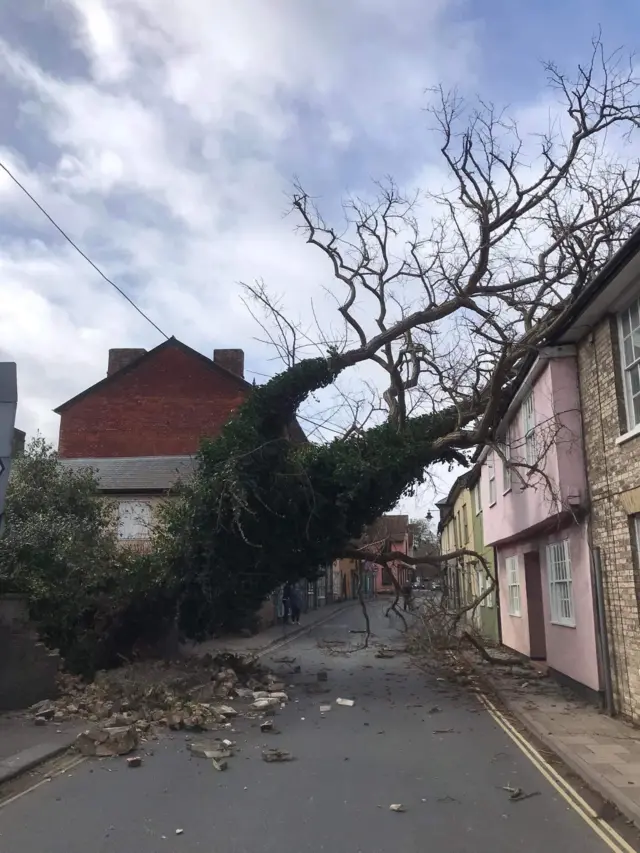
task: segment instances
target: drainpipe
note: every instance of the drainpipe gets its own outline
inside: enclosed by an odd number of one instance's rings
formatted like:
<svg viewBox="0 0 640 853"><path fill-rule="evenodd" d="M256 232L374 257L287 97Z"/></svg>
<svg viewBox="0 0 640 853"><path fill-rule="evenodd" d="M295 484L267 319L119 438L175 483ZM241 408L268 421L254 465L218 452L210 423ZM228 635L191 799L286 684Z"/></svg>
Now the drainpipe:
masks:
<svg viewBox="0 0 640 853"><path fill-rule="evenodd" d="M595 591L599 649L604 683L605 697L605 710L610 717L615 715L610 654L608 638L601 553L600 548L596 546L592 548L594 581Z"/></svg>
<svg viewBox="0 0 640 853"><path fill-rule="evenodd" d="M591 491L585 443L585 435L579 362L576 358L578 401L581 423L582 460L586 486L589 499L589 514L586 520L587 537L591 560L592 592L595 608L598 669L604 685L606 713L610 716L616 716L612 679L612 670L607 621L602 564L601 549L593 544L593 496ZM592 348L598 380L598 396L599 392L599 368L593 328L586 339ZM610 494L608 474L607 470L607 494ZM606 451L603 438L603 449Z"/></svg>
<svg viewBox="0 0 640 853"><path fill-rule="evenodd" d="M493 550L493 558L494 574L496 583L495 598L496 611L498 630L498 641L501 646L502 644L502 632L501 615L500 592L499 580L498 563L498 556L496 547L494 545Z"/></svg>

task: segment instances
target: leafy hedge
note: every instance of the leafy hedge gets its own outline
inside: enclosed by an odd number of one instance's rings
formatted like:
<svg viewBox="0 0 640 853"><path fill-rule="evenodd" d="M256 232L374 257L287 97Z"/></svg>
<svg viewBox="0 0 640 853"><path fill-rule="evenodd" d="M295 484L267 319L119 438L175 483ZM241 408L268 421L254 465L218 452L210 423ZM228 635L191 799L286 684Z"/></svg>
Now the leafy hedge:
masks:
<svg viewBox="0 0 640 853"><path fill-rule="evenodd" d="M71 669L89 675L97 669L115 665L130 654L137 641L160 636L175 613L176 597L169 578L152 554L139 554L117 546L114 506L100 497L95 476L89 469L77 473L62 466L52 448L39 437L29 444L23 455L14 460L6 501L4 534L0 539L0 591L20 592L28 597L31 618L36 622L45 641L60 651Z"/></svg>

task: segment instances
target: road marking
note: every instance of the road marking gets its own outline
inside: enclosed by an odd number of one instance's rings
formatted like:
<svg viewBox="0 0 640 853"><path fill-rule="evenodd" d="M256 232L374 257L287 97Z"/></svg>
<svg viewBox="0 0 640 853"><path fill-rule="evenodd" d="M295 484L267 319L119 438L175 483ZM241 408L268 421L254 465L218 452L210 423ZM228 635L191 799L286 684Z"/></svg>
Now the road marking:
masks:
<svg viewBox="0 0 640 853"><path fill-rule="evenodd" d="M48 784L52 779L65 774L74 768L86 761L86 757L82 756L74 756L63 766L48 776L24 790L4 800L0 801L0 809L1 809L35 790L45 784Z"/></svg>
<svg viewBox="0 0 640 853"><path fill-rule="evenodd" d="M298 632L277 642L256 654L254 658L260 658L276 651L301 637L306 635L316 628L330 621L350 608L349 606L343 606L337 611L335 611L326 618L316 621L312 624Z"/></svg>
<svg viewBox="0 0 640 853"><path fill-rule="evenodd" d="M607 822L597 816L596 812L583 798L544 758L535 747L526 740L491 701L485 694L477 694L479 700L495 721L515 743L525 755L538 770L575 811L606 844L615 853L638 853Z"/></svg>

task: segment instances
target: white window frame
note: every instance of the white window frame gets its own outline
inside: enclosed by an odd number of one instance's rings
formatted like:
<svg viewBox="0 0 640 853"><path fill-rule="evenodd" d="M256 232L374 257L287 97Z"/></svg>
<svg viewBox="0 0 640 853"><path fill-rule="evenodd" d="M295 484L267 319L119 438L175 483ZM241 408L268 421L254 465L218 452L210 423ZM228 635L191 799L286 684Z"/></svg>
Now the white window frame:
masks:
<svg viewBox="0 0 640 853"><path fill-rule="evenodd" d="M640 426L640 411L637 419L635 413L634 400L638 400L638 404L640 408L640 357L636 358L636 350L640 353L640 347L636 346L633 341L634 335L640 335L640 296L618 314L620 357L623 379L626 420L627 431L631 431ZM634 394L632 385L634 375L637 379L639 390ZM638 325L632 325L632 311L635 308ZM628 330L625 334L625 319L628 323Z"/></svg>
<svg viewBox="0 0 640 853"><path fill-rule="evenodd" d="M496 592L495 587L488 595L486 600L488 608L494 608L495 592ZM486 577L486 584L490 584L492 581L490 577Z"/></svg>
<svg viewBox="0 0 640 853"><path fill-rule="evenodd" d="M636 514L632 516L634 525L635 545L638 557L639 562L640 564L640 514Z"/></svg>
<svg viewBox="0 0 640 853"><path fill-rule="evenodd" d="M481 497L480 480L478 480L474 486L473 491L474 511L476 516L480 515L482 511L481 501Z"/></svg>
<svg viewBox="0 0 640 853"><path fill-rule="evenodd" d="M502 451L504 456L503 465L503 493L505 494L512 490L512 469L508 463L510 462L512 454L511 453L511 440L510 435L508 432L502 446Z"/></svg>
<svg viewBox="0 0 640 853"><path fill-rule="evenodd" d="M131 541L146 540L150 538L153 518L153 509L150 501L132 499L118 500L117 515L117 536L120 541Z"/></svg>
<svg viewBox="0 0 640 853"><path fill-rule="evenodd" d="M536 462L536 436L535 432L536 424L534 398L533 391L531 391L524 400L522 404L522 422L525 445L525 461L527 465L534 465Z"/></svg>
<svg viewBox="0 0 640 853"><path fill-rule="evenodd" d="M469 542L469 522L467 508L467 504L463 504L461 509L462 521L462 531L464 535L463 545L467 545Z"/></svg>
<svg viewBox="0 0 640 853"><path fill-rule="evenodd" d="M484 592L486 588L485 580L487 581L482 563L476 566L476 575L478 594L479 598ZM487 598L484 598L480 603L480 607L487 607Z"/></svg>
<svg viewBox="0 0 640 853"><path fill-rule="evenodd" d="M488 465L487 463L489 486L489 505L492 506L497 502L497 493L495 473L495 451L491 451L488 458Z"/></svg>
<svg viewBox="0 0 640 853"><path fill-rule="evenodd" d="M550 621L554 624L569 627L576 627L575 610L572 589L572 574L569 539L565 539L560 541L549 543L546 547L547 571L548 577L550 608Z"/></svg>
<svg viewBox="0 0 640 853"><path fill-rule="evenodd" d="M507 581L507 594L508 612L510 616L521 617L521 596L520 573L519 560L517 555L505 558L505 565Z"/></svg>

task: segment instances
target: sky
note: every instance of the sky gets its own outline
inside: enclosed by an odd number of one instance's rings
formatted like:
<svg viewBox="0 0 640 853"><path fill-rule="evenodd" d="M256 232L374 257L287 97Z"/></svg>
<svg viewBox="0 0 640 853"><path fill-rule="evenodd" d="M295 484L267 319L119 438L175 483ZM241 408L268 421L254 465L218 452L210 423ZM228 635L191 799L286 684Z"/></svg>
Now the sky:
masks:
<svg viewBox="0 0 640 853"><path fill-rule="evenodd" d="M419 187L439 172L438 146L425 110L428 89L439 84L507 106L519 115L534 115L547 96L541 60L554 59L569 70L588 55L591 38L601 26L606 46L634 50L640 29L640 8L626 0L613 4L597 0L529 3L518 0L352 0L348 4L337 0L181 0L21 0L0 9L0 158L64 230L164 331L206 354L221 346L244 348L248 378L259 382L279 369L260 329L242 303L239 282L261 279L281 297L290 316L309 318L312 305L330 324L332 279L325 260L303 241L287 209L294 175L331 216L337 216L345 193L371 194L374 180L391 174L401 186ZM18 187L0 171L0 360L17 361L19 389L18 427L57 443L58 419L52 409L105 376L109 347L154 347L164 338L85 262ZM439 471L435 490L427 488L401 506L412 515L424 515L447 490L456 472Z"/></svg>

